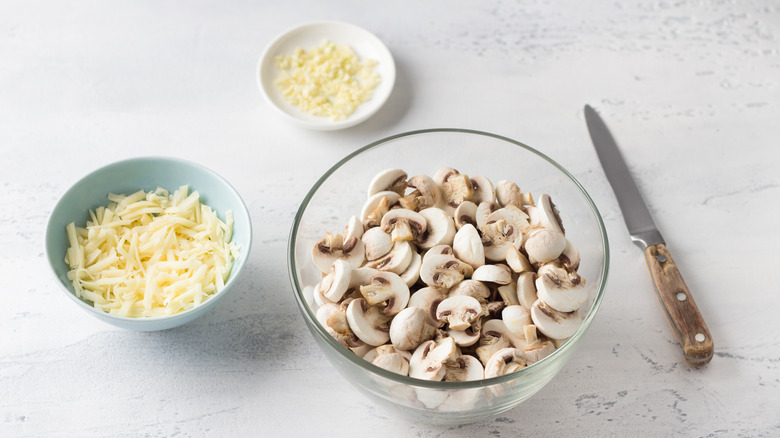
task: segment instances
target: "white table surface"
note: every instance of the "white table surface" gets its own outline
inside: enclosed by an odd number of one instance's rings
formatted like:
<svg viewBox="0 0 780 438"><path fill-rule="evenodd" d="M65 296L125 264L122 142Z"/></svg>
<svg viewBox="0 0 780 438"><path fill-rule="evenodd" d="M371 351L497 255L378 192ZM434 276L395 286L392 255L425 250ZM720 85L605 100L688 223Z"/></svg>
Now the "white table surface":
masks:
<svg viewBox="0 0 780 438"><path fill-rule="evenodd" d="M371 2L292 0L284 2L216 1L179 2L9 1L0 3L0 289L0 436L513 436L780 436L780 270L778 263L780 199L780 4L772 0L710 1L403 1ZM456 428L411 424L386 413L359 394L326 361L306 329L292 295L285 259L288 232L296 209L313 182L342 156L374 140L403 131L435 127L465 127L498 133L534 146L565 165L592 195L606 222L612 255L607 294L599 313L576 353L557 378L526 403L493 419ZM222 174L238 189L251 211L255 233L252 255L236 289L213 312L186 326L165 332L137 333L114 328L78 310L56 285L43 256L44 223L57 198L82 175L121 158L158 154L189 158ZM349 130L327 133L302 130L281 119L261 98L254 74L258 56L271 39L289 27L315 20L343 20L370 29L387 44L397 61L397 85L386 106L370 120ZM712 332L717 352L710 364L698 370L687 365L656 300L641 251L630 243L621 214L589 140L581 108L588 102L606 118Z"/></svg>

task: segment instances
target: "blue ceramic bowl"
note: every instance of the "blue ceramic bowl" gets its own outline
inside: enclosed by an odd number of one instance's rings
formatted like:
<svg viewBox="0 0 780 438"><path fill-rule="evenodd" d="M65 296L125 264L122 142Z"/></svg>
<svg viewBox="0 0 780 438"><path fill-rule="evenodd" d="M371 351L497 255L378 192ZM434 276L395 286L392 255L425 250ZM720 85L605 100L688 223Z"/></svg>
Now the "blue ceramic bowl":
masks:
<svg viewBox="0 0 780 438"><path fill-rule="evenodd" d="M252 230L249 213L241 197L227 181L212 171L198 164L174 158L156 157L143 157L117 162L101 168L89 174L77 182L61 196L49 216L45 236L45 252L52 272L62 290L81 308L103 321L125 329L140 331L151 331L169 329L189 322L208 312L234 287L237 278L246 263L251 248ZM239 256L234 262L229 277L223 289L196 307L173 315L148 318L133 318L114 315L95 308L91 302L77 297L67 275L69 268L64 259L69 244L65 226L74 221L77 227L84 227L89 216L89 211L108 204L107 193L130 194L141 190L150 191L162 186L171 193L182 185L188 185L190 190L199 192L201 202L212 208L221 220L225 219L224 212L232 210L234 217L234 224L232 241L239 245Z"/></svg>

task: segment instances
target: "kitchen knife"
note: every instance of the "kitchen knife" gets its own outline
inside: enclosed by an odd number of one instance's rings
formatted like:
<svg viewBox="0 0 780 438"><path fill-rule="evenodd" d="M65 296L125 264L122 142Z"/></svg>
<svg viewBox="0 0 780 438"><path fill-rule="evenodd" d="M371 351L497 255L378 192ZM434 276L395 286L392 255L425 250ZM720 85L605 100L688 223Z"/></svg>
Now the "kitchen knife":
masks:
<svg viewBox="0 0 780 438"><path fill-rule="evenodd" d="M712 338L705 322L692 296L666 247L665 241L658 230L621 155L617 145L604 122L593 108L586 104L584 111L587 126L599 159L620 206L629 232L634 243L644 250L647 265L654 282L657 295L666 315L667 319L682 347L685 360L691 365L700 366L709 362L713 356L714 346Z"/></svg>

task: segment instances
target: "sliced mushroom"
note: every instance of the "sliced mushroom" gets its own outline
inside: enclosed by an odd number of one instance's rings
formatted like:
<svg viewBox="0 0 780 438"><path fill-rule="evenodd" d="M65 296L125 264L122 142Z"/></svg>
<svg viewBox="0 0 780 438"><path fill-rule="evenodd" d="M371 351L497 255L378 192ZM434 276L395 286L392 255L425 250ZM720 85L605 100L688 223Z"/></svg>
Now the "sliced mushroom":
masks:
<svg viewBox="0 0 780 438"><path fill-rule="evenodd" d="M496 184L496 196L500 206L514 205L518 207L523 207L523 195L518 185L512 181L502 180Z"/></svg>
<svg viewBox="0 0 780 438"><path fill-rule="evenodd" d="M358 338L367 344L375 346L383 345L389 341L389 327L392 317L384 313L382 308L370 305L365 299L360 298L351 301L347 307L346 314L349 326Z"/></svg>
<svg viewBox="0 0 780 438"><path fill-rule="evenodd" d="M539 339L536 326L532 324L529 324L524 327L524 335L527 343L523 351L530 363L534 363L549 355L557 348L551 340L547 339Z"/></svg>
<svg viewBox="0 0 780 438"><path fill-rule="evenodd" d="M483 282L472 279L464 279L451 288L449 292L449 296L463 295L472 297L478 300L482 304L486 304L491 293L489 288Z"/></svg>
<svg viewBox="0 0 780 438"><path fill-rule="evenodd" d="M434 381L441 381L446 374L446 370L445 363L457 357L457 347L454 341L451 337L445 337L438 340L432 340L424 342L417 347L414 352L410 361L410 369L409 376L418 379Z"/></svg>
<svg viewBox="0 0 780 438"><path fill-rule="evenodd" d="M382 257L373 261L366 263L366 267L388 272L392 272L399 275L404 272L412 261L414 250L409 242L401 241L395 243L391 251Z"/></svg>
<svg viewBox="0 0 780 438"><path fill-rule="evenodd" d="M511 283L497 287L497 291L501 297L502 301L506 306L517 305L519 304L517 293L517 286L515 282L511 282Z"/></svg>
<svg viewBox="0 0 780 438"><path fill-rule="evenodd" d="M453 220L446 212L439 208L435 207L430 207L419 211L419 213L425 220L426 227L416 239L418 246L423 249L429 249L439 245L452 245L456 230Z"/></svg>
<svg viewBox="0 0 780 438"><path fill-rule="evenodd" d="M343 235L344 240L348 240L349 238L354 237L358 239L362 238L364 231L362 223L358 217L353 215L350 218L344 230Z"/></svg>
<svg viewBox="0 0 780 438"><path fill-rule="evenodd" d="M396 349L393 345L385 344L372 349L363 356L363 359L375 365L392 372L405 376L409 374L409 364L411 357L411 352Z"/></svg>
<svg viewBox="0 0 780 438"><path fill-rule="evenodd" d="M508 247L513 246L519 249L523 242L523 230L529 225L525 214L515 206L510 205L497 210L489 215L486 224L479 229L482 231L482 239L485 250L486 259L493 261L504 261L506 257Z"/></svg>
<svg viewBox="0 0 780 438"><path fill-rule="evenodd" d="M529 363L522 350L515 348L505 348L494 353L485 365L485 378L490 378L505 375L519 370L526 367Z"/></svg>
<svg viewBox="0 0 780 438"><path fill-rule="evenodd" d="M420 270L422 262L422 256L414 250L412 253L412 259L406 269L406 270L399 274L410 289L419 279L420 275Z"/></svg>
<svg viewBox="0 0 780 438"><path fill-rule="evenodd" d="M499 263L495 264L486 264L481 266L474 270L472 277L472 279L487 282L494 283L500 285L506 285L512 282L512 277L510 268L504 264Z"/></svg>
<svg viewBox="0 0 780 438"><path fill-rule="evenodd" d="M562 312L570 312L578 309L584 304L588 297L588 290L585 285L585 280L575 272L554 264L547 264L539 268L538 273L538 277L535 282L538 298L543 301L551 307Z"/></svg>
<svg viewBox="0 0 780 438"><path fill-rule="evenodd" d="M380 225L382 217L388 212L390 208L398 202L400 196L396 193L391 191L383 191L370 196L366 201L363 206L359 217L362 222L365 230L366 229Z"/></svg>
<svg viewBox="0 0 780 438"><path fill-rule="evenodd" d="M406 185L407 173L400 169L387 169L380 172L370 181L368 189L368 197L383 191L391 191L403 196L406 189Z"/></svg>
<svg viewBox="0 0 780 438"><path fill-rule="evenodd" d="M439 207L442 203L442 195L438 185L431 178L426 175L418 175L409 179L407 186L414 189L411 193L399 199L399 203L405 208L412 210L417 211L432 207Z"/></svg>
<svg viewBox="0 0 780 438"><path fill-rule="evenodd" d="M564 249L559 258L560 262L567 268L573 271L577 271L579 267L580 261L580 257L579 253L577 249L572 242L566 239L566 245Z"/></svg>
<svg viewBox="0 0 780 438"><path fill-rule="evenodd" d="M464 174L450 175L441 185L441 187L444 199L445 208L450 215L452 215L458 206L463 202L471 199L474 193L471 180L467 175Z"/></svg>
<svg viewBox="0 0 780 438"><path fill-rule="evenodd" d="M318 309L326 304L330 304L334 303L334 302L324 297L323 293L321 289L322 285L322 282L315 284L312 290L312 298Z"/></svg>
<svg viewBox="0 0 780 438"><path fill-rule="evenodd" d="M537 292L535 284L536 274L535 272L523 272L518 276L517 283L517 292L518 302L524 307L529 310L538 298Z"/></svg>
<svg viewBox="0 0 780 438"><path fill-rule="evenodd" d="M581 320L578 309L572 312L563 312L556 310L548 305L540 299L533 304L531 311L531 315L533 322L541 333L552 339L564 339L569 337L574 334L581 324Z"/></svg>
<svg viewBox="0 0 780 438"><path fill-rule="evenodd" d="M359 287L360 292L370 306L378 306L385 315L395 315L407 306L410 296L410 292L404 281L396 274L389 272L380 271L371 276L368 284L363 285Z"/></svg>
<svg viewBox="0 0 780 438"><path fill-rule="evenodd" d="M456 233L453 240L452 245L453 252L456 257L472 266L472 268L477 269L485 264L485 253L481 238L476 228L470 224L466 224L459 229Z"/></svg>
<svg viewBox="0 0 780 438"><path fill-rule="evenodd" d="M474 345L480 339L482 323L482 318L477 318L471 325L464 330L456 330L451 328L447 330L447 334L454 339L457 345L461 347L468 347Z"/></svg>
<svg viewBox="0 0 780 438"><path fill-rule="evenodd" d="M422 257L422 261L425 262L425 260L431 256L438 255L449 255L454 256L454 252L451 246L442 244L443 245L438 245L425 251Z"/></svg>
<svg viewBox="0 0 780 438"><path fill-rule="evenodd" d="M479 341L479 346L475 351L478 357L483 364L487 364L487 362L492 355L499 350L507 347L518 348L524 348L526 343L524 338L515 335L509 330L501 319L492 319L484 322L481 332L481 337Z"/></svg>
<svg viewBox="0 0 780 438"><path fill-rule="evenodd" d="M490 180L483 176L472 176L470 180L473 192L469 200L477 204L484 202L494 202L496 197L496 192L494 186Z"/></svg>
<svg viewBox="0 0 780 438"><path fill-rule="evenodd" d="M390 326L389 336L392 343L397 349L410 351L415 349L423 342L433 339L437 329L434 325L429 324L428 318L428 314L424 309L416 307L407 307L400 312L394 317Z"/></svg>
<svg viewBox="0 0 780 438"><path fill-rule="evenodd" d="M460 174L456 169L448 167L444 167L439 169L434 173L433 180L437 185L442 186L450 177Z"/></svg>
<svg viewBox="0 0 780 438"><path fill-rule="evenodd" d="M509 331L516 336L521 337L525 337L525 327L533 322L529 310L520 305L511 305L504 308L502 312L502 320Z"/></svg>
<svg viewBox="0 0 780 438"><path fill-rule="evenodd" d="M383 232L390 233L393 242L414 240L423 235L426 230L427 223L425 218L420 214L414 211L401 208L390 210L383 216L380 225Z"/></svg>
<svg viewBox="0 0 780 438"><path fill-rule="evenodd" d="M528 256L529 261L533 264L547 263L556 259L561 255L566 245L566 238L559 232L551 229L543 228L539 228L529 232L527 239L524 243L524 248Z"/></svg>
<svg viewBox="0 0 780 438"><path fill-rule="evenodd" d="M499 208L494 202L483 202L478 204L475 212L475 216L476 224L477 228L481 230L488 222L488 217Z"/></svg>
<svg viewBox="0 0 780 438"><path fill-rule="evenodd" d="M365 343L357 337L350 327L346 315L346 307L333 303L326 303L317 310L316 315L317 320L322 326L334 339L347 348L357 347Z"/></svg>
<svg viewBox="0 0 780 438"><path fill-rule="evenodd" d="M434 255L424 258L421 268L420 275L421 280L427 285L433 287L446 289L450 288L465 278L470 277L473 272L473 268L468 264L459 260L456 257L447 255Z"/></svg>
<svg viewBox="0 0 780 438"><path fill-rule="evenodd" d="M454 222L456 226L456 229L460 230L465 224L470 224L476 227L477 223L476 218L478 205L473 202L469 201L464 201L458 206L453 215Z"/></svg>
<svg viewBox="0 0 780 438"><path fill-rule="evenodd" d="M524 254L519 251L519 249L513 246L508 246L506 252L505 257L507 265L511 268L513 272L518 273L527 272L531 272L535 271L532 265L528 259Z"/></svg>
<svg viewBox="0 0 780 438"><path fill-rule="evenodd" d="M348 262L342 259L339 259L334 262L332 271L322 279L319 289L324 297L331 302L336 302L340 301L349 287L351 280L352 267Z"/></svg>
<svg viewBox="0 0 780 438"><path fill-rule="evenodd" d="M321 272L326 274L330 272L331 267L336 260L341 259L348 261L350 265L354 268L360 267L365 259L365 249L361 240L354 237L344 240L341 234L335 233L336 234L327 233L325 237L317 242L312 249L312 259L315 265Z"/></svg>
<svg viewBox="0 0 780 438"><path fill-rule="evenodd" d="M472 297L464 295L449 296L438 305L436 313L437 320L445 322L451 330L462 331L468 329L482 316L483 312L482 306L478 300Z"/></svg>
<svg viewBox="0 0 780 438"><path fill-rule="evenodd" d="M365 248L365 256L367 261L372 261L388 254L393 247L394 243L391 237L391 235L385 232L379 227L373 227L364 232L361 239Z"/></svg>
<svg viewBox="0 0 780 438"><path fill-rule="evenodd" d="M543 227L557 231L565 235L565 231L558 211L548 194L541 194L538 202L535 207L531 208L532 207L526 208L530 217L530 221L531 225L539 225Z"/></svg>
<svg viewBox="0 0 780 438"><path fill-rule="evenodd" d="M446 372L443 381L447 381L458 382L480 380L484 379L484 369L481 362L473 356L467 355L460 355L455 359L446 363Z"/></svg>
<svg viewBox="0 0 780 438"><path fill-rule="evenodd" d="M436 327L439 327L444 324L436 318L436 311L439 303L445 299L445 295L436 288L428 287L424 287L414 292L411 296L407 307L416 307L422 309L426 314L428 319L428 323Z"/></svg>

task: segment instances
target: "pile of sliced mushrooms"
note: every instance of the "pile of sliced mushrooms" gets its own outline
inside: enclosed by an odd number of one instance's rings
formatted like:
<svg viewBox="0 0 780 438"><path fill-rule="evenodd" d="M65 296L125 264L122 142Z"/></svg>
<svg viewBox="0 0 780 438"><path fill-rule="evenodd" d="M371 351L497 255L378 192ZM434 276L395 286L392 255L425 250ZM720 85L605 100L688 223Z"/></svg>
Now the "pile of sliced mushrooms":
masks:
<svg viewBox="0 0 780 438"><path fill-rule="evenodd" d="M312 292L317 307L316 317L326 331L342 345L377 366L410 377L433 381L466 381L490 378L517 371L549 355L578 329L582 320L578 309L589 299L584 279L578 274L579 252L566 237L558 211L548 194L541 194L535 203L531 193L521 191L516 183L503 180L494 185L487 177L465 175L452 168L441 168L433 176L417 175L410 178L402 169L386 169L375 176L369 184L368 197L359 215L351 217L343 233L329 233L312 247L312 260L323 276Z"/></svg>

